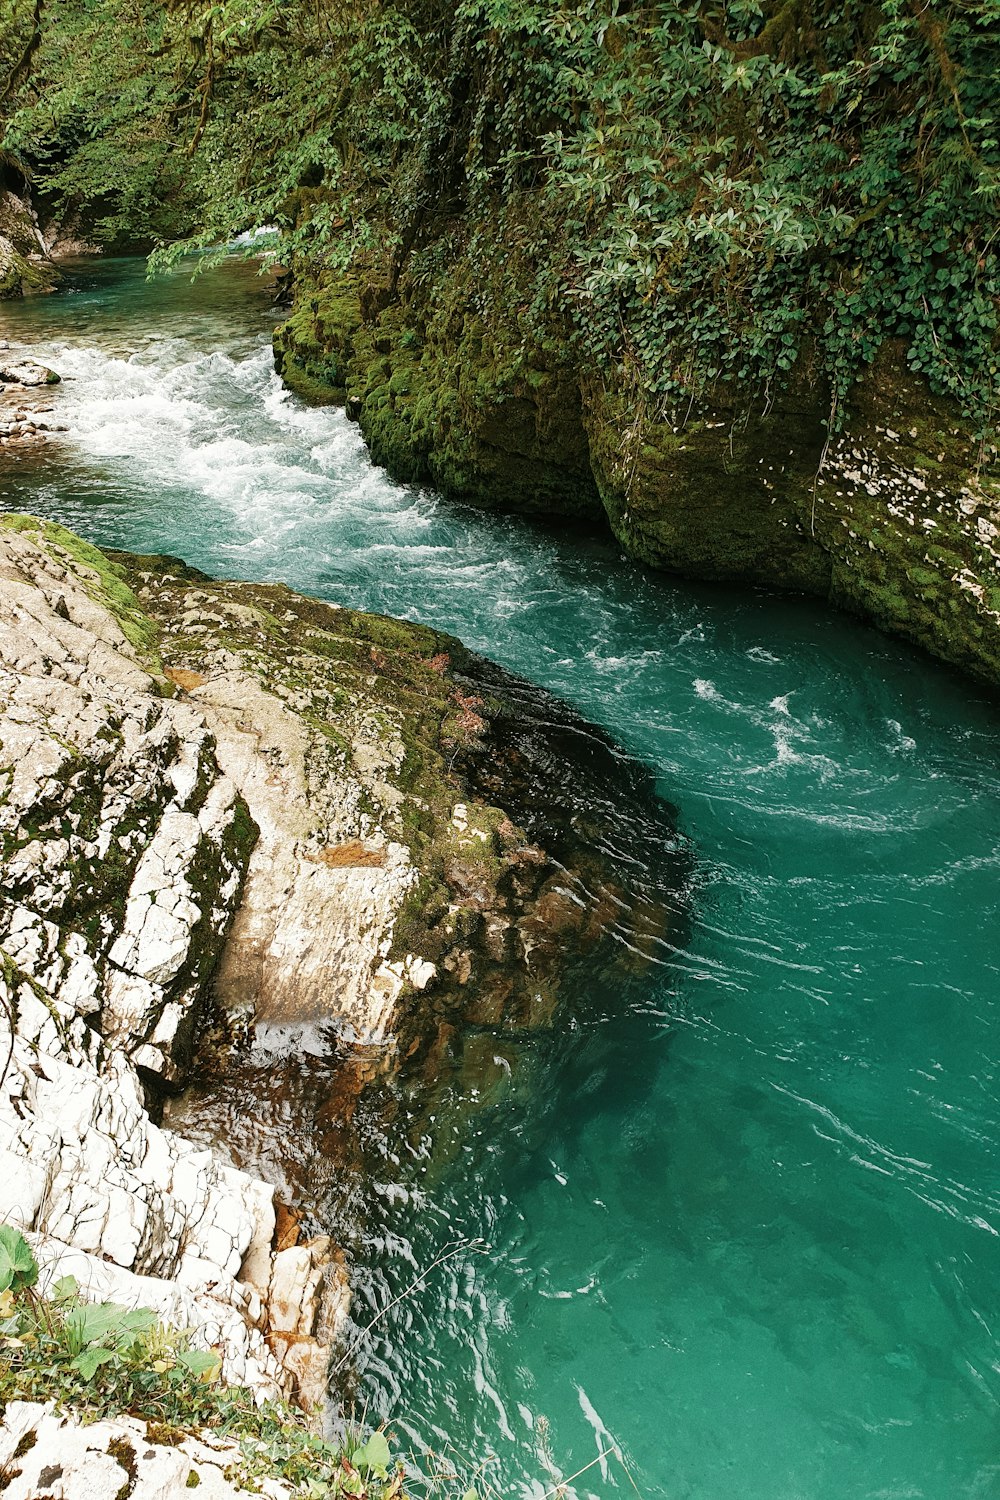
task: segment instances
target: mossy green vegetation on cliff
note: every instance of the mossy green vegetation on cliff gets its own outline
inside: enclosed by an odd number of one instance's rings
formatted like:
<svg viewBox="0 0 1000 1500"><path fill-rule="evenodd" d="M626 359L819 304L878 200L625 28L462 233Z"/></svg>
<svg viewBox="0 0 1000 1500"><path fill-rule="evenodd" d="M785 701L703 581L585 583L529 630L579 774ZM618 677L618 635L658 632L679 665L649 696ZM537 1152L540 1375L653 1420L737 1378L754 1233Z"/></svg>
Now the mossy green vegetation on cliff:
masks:
<svg viewBox="0 0 1000 1500"><path fill-rule="evenodd" d="M144 664L153 672L159 672L161 664L156 647L157 631L126 582L124 570L96 547L58 523L23 514L14 513L0 517L0 528L18 532L26 532L52 546L72 564L81 564L88 589L95 601L110 611Z"/></svg>
<svg viewBox="0 0 1000 1500"><path fill-rule="evenodd" d="M11 112L5 146L108 239L211 237L271 221L285 226L293 253L322 271L351 263L375 272L392 300L407 282L427 286L464 258L471 272L466 301L483 314L528 312L535 327L559 309L585 357L637 370L644 391L672 405L723 380L777 384L792 367L805 335L816 341L820 365L840 400L887 336L905 340L909 366L961 401L979 427L988 427L995 400L998 269L993 235L1000 165L994 84L997 18L993 0L925 8L894 0L863 7L832 0L748 0L726 6L599 2L562 8L487 0L404 0L393 7L181 1L145 15L112 0L36 12L23 0L7 0L12 67L0 106Z"/></svg>
<svg viewBox="0 0 1000 1500"><path fill-rule="evenodd" d="M404 0L390 6L181 0L146 15L112 0L66 0L57 14L5 0L29 58L12 69L0 106L8 115L4 144L51 205L112 247L144 242L160 261L264 223L276 224L294 306L276 336L276 360L287 382L309 400L348 399L377 462L465 502L581 521L607 518L626 550L653 564L701 576L807 589L851 606L994 682L999 651L995 610L1000 272L995 225L1000 199L996 0L921 6L902 0L862 6L835 0L742 0L722 6L600 0L561 8L523 0ZM891 511L897 483L932 486L942 507L901 527Z"/></svg>

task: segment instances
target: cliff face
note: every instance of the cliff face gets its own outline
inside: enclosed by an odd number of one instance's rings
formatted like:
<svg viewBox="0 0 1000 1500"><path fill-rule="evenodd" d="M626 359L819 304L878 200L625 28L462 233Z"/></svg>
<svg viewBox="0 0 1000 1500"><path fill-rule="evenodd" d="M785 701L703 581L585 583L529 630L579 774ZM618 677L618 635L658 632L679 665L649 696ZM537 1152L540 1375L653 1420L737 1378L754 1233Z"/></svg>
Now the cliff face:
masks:
<svg viewBox="0 0 1000 1500"><path fill-rule="evenodd" d="M92 1296L145 1307L222 1351L225 1378L274 1394L298 1386L303 1400L314 1400L344 1289L321 1244L311 1248L306 1267L276 1245L273 1189L153 1123L158 1090L183 1080L203 1015L210 981L238 905L257 831L244 799L216 756L211 730L196 710L166 696L154 629L116 569L100 554L60 529L9 517L0 528L0 614L5 644L0 686L0 869L0 1026L8 1059L0 1091L0 1218L28 1231L49 1280L71 1273ZM269 1344L283 1284L294 1269L300 1279L297 1328L313 1368L281 1366Z"/></svg>
<svg viewBox="0 0 1000 1500"><path fill-rule="evenodd" d="M276 364L287 382L309 398L351 401L374 457L399 478L431 482L453 499L567 521L608 524L627 552L645 562L690 576L810 592L872 620L993 685L1000 681L1000 587L996 541L1000 519L1000 486L994 454L980 454L960 413L907 368L902 347L888 342L854 389L845 423L827 442L829 393L802 356L784 390L750 407L723 392L672 423L619 375L574 365L555 327L527 334L522 324L488 325L473 311L466 268L427 291L402 285L398 298L356 278L299 285L291 316L275 333Z"/></svg>
<svg viewBox="0 0 1000 1500"><path fill-rule="evenodd" d="M492 508L591 520L601 516L600 500L590 467L579 381L559 336L526 340L514 319L502 327L485 322L471 307L472 268L464 266L438 288L440 295L400 303L383 287L357 278L303 283L291 315L275 334L276 363L288 384L308 400L354 399L373 458L401 480L432 483L449 497Z"/></svg>
<svg viewBox="0 0 1000 1500"><path fill-rule="evenodd" d="M900 348L887 345L854 390L845 428L826 442L827 393L802 369L768 410L742 415L724 405L693 412L685 425L675 428L631 411L627 396L600 387L587 402L587 425L595 474L612 529L625 548L643 561L697 577L755 583L818 594L912 641L991 684L1000 683L1000 558L996 545L1000 520L1000 477L995 464L983 466L962 417L907 369Z"/></svg>

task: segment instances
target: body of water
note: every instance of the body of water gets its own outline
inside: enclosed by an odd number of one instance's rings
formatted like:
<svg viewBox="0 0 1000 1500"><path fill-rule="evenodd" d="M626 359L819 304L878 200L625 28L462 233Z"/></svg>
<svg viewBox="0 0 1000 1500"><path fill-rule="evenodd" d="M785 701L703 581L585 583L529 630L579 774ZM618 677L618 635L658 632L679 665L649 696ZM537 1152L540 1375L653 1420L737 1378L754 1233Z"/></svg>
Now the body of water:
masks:
<svg viewBox="0 0 1000 1500"><path fill-rule="evenodd" d="M384 1139L379 1166L346 1197L361 1324L452 1238L482 1236L490 1251L457 1255L375 1327L362 1348L359 1396L412 1448L488 1469L500 1494L538 1497L609 1449L620 1450L642 1496L682 1500L983 1500L1000 1496L1000 1238L1000 1016L996 930L1000 829L1000 714L966 681L856 622L811 603L669 580L624 561L610 541L478 514L387 479L340 411L303 407L273 375L268 336L274 318L251 267L234 262L191 285L182 275L148 285L136 261L84 267L78 291L0 308L0 335L30 346L66 377L54 404L68 431L37 457L0 457L0 504L58 519L98 544L175 554L216 575L279 581L343 604L425 620L564 696L653 768L695 854L690 936L620 1002L573 1004L574 1048L549 1047L530 1079L486 1111L451 1112L445 1164L433 1140ZM635 1493L623 1467L609 1455L572 1482L578 1497Z"/></svg>

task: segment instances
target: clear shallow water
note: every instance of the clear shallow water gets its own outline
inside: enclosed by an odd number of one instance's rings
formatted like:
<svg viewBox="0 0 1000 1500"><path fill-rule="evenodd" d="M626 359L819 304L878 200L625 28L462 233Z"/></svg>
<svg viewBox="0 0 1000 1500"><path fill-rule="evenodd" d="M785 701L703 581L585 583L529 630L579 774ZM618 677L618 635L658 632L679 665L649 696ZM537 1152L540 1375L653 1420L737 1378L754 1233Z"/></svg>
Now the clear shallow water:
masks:
<svg viewBox="0 0 1000 1500"><path fill-rule="evenodd" d="M618 1443L643 1495L682 1500L1000 1497L998 1298L1000 1001L994 927L1000 843L1000 715L966 683L857 624L805 603L675 583L622 562L610 544L483 518L393 483L369 464L356 430L337 411L305 409L278 387L265 343L272 319L247 268L147 286L133 263L90 270L91 290L0 310L0 336L28 340L70 379L57 394L57 415L72 431L44 455L0 468L0 504L54 516L102 544L177 553L214 574L279 580L338 601L433 622L565 696L655 768L698 858L689 944L615 1011L580 997L574 1051L542 1054L530 1080L462 1127L449 1115L451 1165L424 1171L441 1146L389 1139L381 1171L338 1208L355 1219L360 1323L455 1234L482 1235L493 1249L455 1258L376 1328L362 1358L361 1395L406 1441L498 1460L496 1485L504 1494L540 1496L564 1475ZM574 1485L579 1496L634 1492L619 1466L590 1468Z"/></svg>

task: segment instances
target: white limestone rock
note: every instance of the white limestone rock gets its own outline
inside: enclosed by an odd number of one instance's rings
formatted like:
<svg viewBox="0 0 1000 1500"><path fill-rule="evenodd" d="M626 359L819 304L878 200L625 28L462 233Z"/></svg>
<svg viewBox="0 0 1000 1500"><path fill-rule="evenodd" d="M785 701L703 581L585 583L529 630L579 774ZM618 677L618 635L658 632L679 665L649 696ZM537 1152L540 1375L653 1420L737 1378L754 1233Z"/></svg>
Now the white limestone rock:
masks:
<svg viewBox="0 0 1000 1500"><path fill-rule="evenodd" d="M47 1280L72 1273L87 1296L150 1308L222 1355L224 1378L272 1396L295 1393L297 1375L281 1365L267 1342L275 1220L272 1188L150 1121L138 1067L168 1082L183 1078L200 1010L237 905L254 831L237 787L219 766L212 730L199 707L167 696L155 652L136 625L138 611L122 586L112 595L104 561L41 530L0 527L0 885L0 1056L11 1055L0 1089L0 1217L27 1232ZM317 1342L318 1300L313 1297L289 1331L325 1368L332 1328ZM270 758L255 769L252 754L244 771L249 785L274 773Z"/></svg>
<svg viewBox="0 0 1000 1500"><path fill-rule="evenodd" d="M117 1500L125 1493L133 1500L174 1500L194 1489L200 1500L247 1500L261 1491L244 1488L225 1476L242 1463L243 1454L236 1444L207 1435L186 1437L179 1445L163 1445L148 1437L145 1423L126 1417L102 1420L85 1426L55 1412L51 1404L10 1402L0 1422L0 1472L4 1474L6 1500ZM293 1491L279 1480L265 1480L270 1500L288 1500Z"/></svg>

